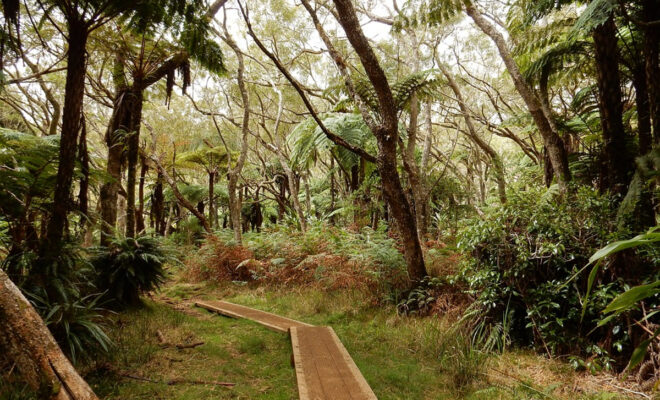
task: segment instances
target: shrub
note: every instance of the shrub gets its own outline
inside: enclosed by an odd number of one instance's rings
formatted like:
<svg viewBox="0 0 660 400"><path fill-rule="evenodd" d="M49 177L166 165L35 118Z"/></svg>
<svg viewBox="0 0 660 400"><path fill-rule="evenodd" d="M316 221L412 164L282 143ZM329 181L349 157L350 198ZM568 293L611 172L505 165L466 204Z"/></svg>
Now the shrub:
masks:
<svg viewBox="0 0 660 400"><path fill-rule="evenodd" d="M587 264L591 254L611 238L610 232L615 232L615 208L611 199L583 186L563 201L552 200L550 192L533 191L511 197L509 203L495 210L486 219L475 221L462 232L459 239L459 248L474 257L467 258L458 277L469 287L468 292L476 297L481 316L493 327L506 319L511 338L519 343L535 345L547 352L554 353L572 352L587 348L589 341L584 341L590 333L592 341L604 340L610 348L620 348L629 341L625 329L611 329L621 321L611 321L608 326L597 328L600 310L623 288L614 264L598 278L601 284L594 293L582 319L582 295L586 288L586 276L567 282L576 272Z"/></svg>
<svg viewBox="0 0 660 400"><path fill-rule="evenodd" d="M105 291L105 298L114 306L122 307L140 305L140 294L157 289L164 282L166 275L164 267L167 262L174 260L169 250L162 245L158 239L148 236L140 236L136 238L117 237L113 239L110 246L97 248L96 253L92 260L97 276L96 280L99 290Z"/></svg>
<svg viewBox="0 0 660 400"><path fill-rule="evenodd" d="M106 352L112 343L105 334L106 310L99 305L101 295L95 286L94 272L83 251L77 243L67 242L61 248L57 258L46 264L40 262L37 255L29 251L15 254L12 258L5 259L1 267L13 271L12 280L19 285L21 290L36 309L63 350L74 363L81 359L91 359L100 351Z"/></svg>
<svg viewBox="0 0 660 400"><path fill-rule="evenodd" d="M54 300L33 294L28 294L32 303L43 318L45 323L62 349L75 364L81 358L91 359L96 352L100 351L107 352L112 344L105 332L105 326L106 318L104 314L107 310L98 305L103 294L92 294L82 297L74 295Z"/></svg>

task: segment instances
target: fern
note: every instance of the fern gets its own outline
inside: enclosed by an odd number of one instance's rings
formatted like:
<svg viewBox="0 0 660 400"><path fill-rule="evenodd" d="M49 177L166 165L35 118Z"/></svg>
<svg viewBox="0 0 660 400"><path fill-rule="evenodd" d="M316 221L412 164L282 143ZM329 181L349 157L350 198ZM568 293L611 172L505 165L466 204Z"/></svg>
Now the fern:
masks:
<svg viewBox="0 0 660 400"><path fill-rule="evenodd" d="M612 13L618 6L618 2L615 0L593 0L582 13L573 27L569 36L572 39L577 37L584 32L589 32L606 22L610 17Z"/></svg>
<svg viewBox="0 0 660 400"><path fill-rule="evenodd" d="M333 150L341 164L346 168L356 165L359 160L358 156L342 147L333 145L313 119L309 118L296 126L287 139L292 149L291 157L293 164L302 167L307 167L314 162L320 149ZM373 136L359 114L345 113L334 113L322 116L323 123L328 129L351 144L362 147L373 146Z"/></svg>
<svg viewBox="0 0 660 400"><path fill-rule="evenodd" d="M408 106L411 98L416 94L420 100L429 100L436 99L440 97L439 89L444 82L438 70L432 69L424 71L410 74L391 85L392 93L398 110L402 110ZM356 91L362 100L373 110L377 110L379 105L376 94L370 82L363 78L354 78Z"/></svg>

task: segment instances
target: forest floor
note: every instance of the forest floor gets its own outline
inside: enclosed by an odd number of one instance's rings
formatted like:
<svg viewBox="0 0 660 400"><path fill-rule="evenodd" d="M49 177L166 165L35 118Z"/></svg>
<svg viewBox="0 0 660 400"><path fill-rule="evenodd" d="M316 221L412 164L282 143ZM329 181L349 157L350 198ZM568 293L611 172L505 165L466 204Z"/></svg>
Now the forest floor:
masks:
<svg viewBox="0 0 660 400"><path fill-rule="evenodd" d="M287 335L269 330L253 322L223 317L192 306L195 299L221 299L249 306L317 325L329 325L333 327L379 399L625 399L627 393L615 386L623 386L616 378L605 374L596 376L574 372L567 363L546 358L528 351L515 350L496 355L482 355L451 334L450 323L438 317L419 318L398 316L393 307L372 307L363 294L356 291L321 292L317 289L303 288L284 289L244 286L230 283L221 285L188 283L176 278L148 301L146 308L119 314L109 331L116 346L108 360L98 360L87 372L86 377L101 398L112 399L297 399L295 372L291 365L291 347ZM193 348L162 347L160 340L172 344L205 343ZM235 382L232 389L207 382Z"/></svg>

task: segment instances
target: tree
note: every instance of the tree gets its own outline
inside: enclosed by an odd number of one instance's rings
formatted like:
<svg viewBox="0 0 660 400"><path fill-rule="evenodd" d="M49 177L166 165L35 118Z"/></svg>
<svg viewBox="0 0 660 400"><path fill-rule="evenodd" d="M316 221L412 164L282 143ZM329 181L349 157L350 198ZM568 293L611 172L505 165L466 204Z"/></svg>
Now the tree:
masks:
<svg viewBox="0 0 660 400"><path fill-rule="evenodd" d="M475 23L495 44L501 57L504 62L518 92L523 99L544 141L554 173L560 185L564 186L571 180L568 164L568 157L564 144L555 127L548 110L544 107L538 97L523 78L519 68L512 56L508 45L502 34L489 22L475 6L470 4L465 6L465 10Z"/></svg>
<svg viewBox="0 0 660 400"><path fill-rule="evenodd" d="M201 16L197 14L200 3L192 1L180 11L188 12L181 19L169 19L148 21L148 25L143 31L141 41L129 36L128 40L121 41L116 56L113 77L116 91L112 116L106 134L106 142L108 146L108 156L107 171L112 179L101 188L102 216L103 223L101 242L106 245L113 232L117 215L117 200L120 187L122 164L122 155L126 148L127 168L126 196L127 200L127 214L126 235L130 237L134 236L136 227L135 198L136 173L139 150L139 136L142 119L142 105L145 91L165 77L167 81L167 96L171 96L175 74L178 70L183 79L182 90L185 91L190 82L190 59L196 60L206 69L215 73L224 73L224 67L222 53L217 44L209 38L210 21L227 0L216 0ZM177 34L177 45L173 46L163 42L157 35L164 36L166 31ZM134 41L140 43L135 49ZM126 75L128 69L131 80Z"/></svg>
<svg viewBox="0 0 660 400"><path fill-rule="evenodd" d="M122 14L127 20L145 19L145 14L153 11L153 6L159 6L165 14L169 12L177 5L169 3L164 4L150 0L126 1L91 0L53 0L40 4L47 17L54 25L58 25L48 14L51 6L61 13L66 24L67 66L59 157L58 171L54 194L54 204L40 251L43 261L42 266L46 267L54 260L63 242L68 211L70 210L70 194L78 144L78 138L81 128L84 87L86 72L86 47L89 34L112 19ZM4 13L14 9L16 14L19 7L4 7ZM9 15L10 19L16 17Z"/></svg>

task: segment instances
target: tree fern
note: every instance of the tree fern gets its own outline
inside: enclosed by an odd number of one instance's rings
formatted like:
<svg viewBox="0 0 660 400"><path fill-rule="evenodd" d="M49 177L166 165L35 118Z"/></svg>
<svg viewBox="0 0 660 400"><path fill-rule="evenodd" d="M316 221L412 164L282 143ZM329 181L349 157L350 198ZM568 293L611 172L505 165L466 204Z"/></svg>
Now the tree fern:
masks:
<svg viewBox="0 0 660 400"><path fill-rule="evenodd" d="M444 82L440 77L439 71L433 69L410 74L392 84L391 88L395 103L399 111L407 107L413 95L417 95L419 100L431 100L440 97L439 89ZM374 110L378 110L378 100L374 90L369 81L363 78L354 78L356 91L362 100Z"/></svg>
<svg viewBox="0 0 660 400"><path fill-rule="evenodd" d="M313 163L319 151L324 149L334 151L338 159L343 166L349 168L356 164L359 160L358 156L342 147L335 146L326 136L313 119L309 118L296 126L287 139L292 151L291 157L293 164L305 168ZM323 124L331 131L351 144L362 147L373 146L373 135L359 114L345 113L334 113L322 116Z"/></svg>

